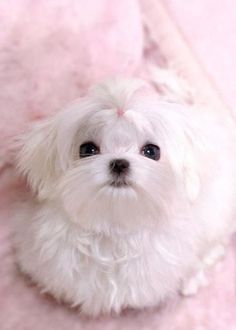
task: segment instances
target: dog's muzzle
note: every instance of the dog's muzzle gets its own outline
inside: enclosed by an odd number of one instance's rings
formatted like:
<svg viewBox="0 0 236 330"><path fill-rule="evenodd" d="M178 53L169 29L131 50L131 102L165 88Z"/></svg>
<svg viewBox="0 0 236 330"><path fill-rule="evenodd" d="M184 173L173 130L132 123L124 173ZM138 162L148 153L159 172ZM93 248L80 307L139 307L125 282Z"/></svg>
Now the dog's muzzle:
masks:
<svg viewBox="0 0 236 330"><path fill-rule="evenodd" d="M112 180L111 185L117 187L126 186L127 184L127 174L129 173L130 169L130 163L125 159L113 159L109 164L109 166L110 172L112 176Z"/></svg>

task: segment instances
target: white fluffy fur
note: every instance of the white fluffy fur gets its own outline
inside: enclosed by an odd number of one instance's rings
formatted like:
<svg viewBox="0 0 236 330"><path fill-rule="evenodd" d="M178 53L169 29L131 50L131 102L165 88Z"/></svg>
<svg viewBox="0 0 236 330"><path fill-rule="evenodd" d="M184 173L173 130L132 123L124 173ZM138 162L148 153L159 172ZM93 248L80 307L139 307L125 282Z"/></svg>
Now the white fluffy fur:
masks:
<svg viewBox="0 0 236 330"><path fill-rule="evenodd" d="M21 213L17 217L16 237L18 262L22 270L43 288L57 297L73 305L80 305L83 312L92 315L113 311L119 312L126 307L140 308L156 305L177 292L182 286L185 293L196 290L198 283L190 278L204 271L208 254L220 245L226 243L235 226L233 210L236 175L234 129L230 119L204 114L193 107L160 101L159 97L143 81L130 81L117 80L96 86L86 98L72 104L64 111L37 126L23 138L18 161L19 169L27 178L35 196L24 203ZM113 158L124 158L130 161L129 187L112 187L108 164ZM79 159L79 148L82 143L93 140L100 148L101 154L83 159ZM140 150L146 142L157 144L161 150L161 157L159 161L149 159L140 154ZM118 115L117 109L125 111L122 117Z"/></svg>

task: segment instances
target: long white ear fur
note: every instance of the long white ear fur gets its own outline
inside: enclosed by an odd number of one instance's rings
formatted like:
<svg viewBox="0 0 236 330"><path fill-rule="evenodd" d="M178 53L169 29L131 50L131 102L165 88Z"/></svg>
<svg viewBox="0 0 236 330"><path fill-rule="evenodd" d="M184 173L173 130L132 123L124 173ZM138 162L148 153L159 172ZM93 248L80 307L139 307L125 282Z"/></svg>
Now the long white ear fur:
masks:
<svg viewBox="0 0 236 330"><path fill-rule="evenodd" d="M199 196L200 190L200 178L198 173L193 155L192 156L191 152L185 155L184 164L184 183L186 192L190 202L194 202L197 198Z"/></svg>
<svg viewBox="0 0 236 330"><path fill-rule="evenodd" d="M60 172L60 168L57 153L57 145L56 141L57 135L57 131L55 123L53 119L52 119L45 122L35 125L31 131L20 138L19 143L20 150L17 159L17 166L21 174L22 174L26 177L29 184L33 191L38 195L39 199L45 198L50 192L54 183Z"/></svg>

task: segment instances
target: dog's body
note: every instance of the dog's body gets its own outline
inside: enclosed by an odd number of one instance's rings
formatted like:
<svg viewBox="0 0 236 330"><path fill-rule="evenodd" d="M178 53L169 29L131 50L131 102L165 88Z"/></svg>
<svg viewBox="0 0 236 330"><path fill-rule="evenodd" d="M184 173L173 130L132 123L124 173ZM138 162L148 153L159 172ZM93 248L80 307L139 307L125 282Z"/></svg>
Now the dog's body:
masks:
<svg viewBox="0 0 236 330"><path fill-rule="evenodd" d="M18 222L16 236L18 261L22 270L47 291L73 305L80 305L83 312L93 315L114 311L118 312L125 307L141 308L156 305L182 288L183 293L194 293L202 282L204 269L222 255L224 247L235 228L234 209L236 179L234 126L230 118L225 118L223 123L218 115L201 114L195 109L182 105L160 101L157 95L143 82L118 81L100 86L82 101L74 104L65 111L34 129L25 139L19 157L19 168L26 176L36 196L26 202L21 213L17 218Z"/></svg>

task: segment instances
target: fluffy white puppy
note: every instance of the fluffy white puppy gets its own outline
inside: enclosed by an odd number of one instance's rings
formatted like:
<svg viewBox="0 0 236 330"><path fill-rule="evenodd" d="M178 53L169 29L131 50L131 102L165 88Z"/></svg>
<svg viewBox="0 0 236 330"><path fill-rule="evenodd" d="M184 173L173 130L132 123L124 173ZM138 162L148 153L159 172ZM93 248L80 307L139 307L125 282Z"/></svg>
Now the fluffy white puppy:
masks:
<svg viewBox="0 0 236 330"><path fill-rule="evenodd" d="M18 163L20 171L26 176L34 194L31 199L25 202L23 209L17 217L16 241L18 262L22 271L27 274L46 291L74 306L79 305L84 313L92 315L113 311L118 312L127 307L140 308L156 305L180 290L187 294L195 292L204 281L204 272L207 266L215 261L222 254L223 249L235 227L233 208L236 183L235 140L231 119L222 120L215 115L206 115L189 106L165 102L143 81L123 81L118 79L98 86L85 97L54 117L38 125L23 138Z"/></svg>

